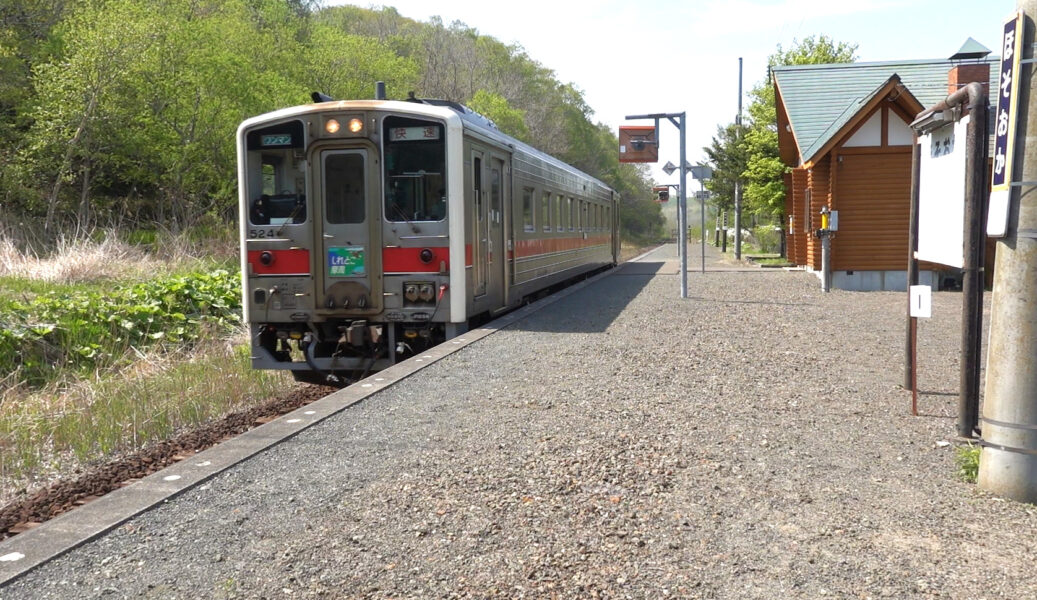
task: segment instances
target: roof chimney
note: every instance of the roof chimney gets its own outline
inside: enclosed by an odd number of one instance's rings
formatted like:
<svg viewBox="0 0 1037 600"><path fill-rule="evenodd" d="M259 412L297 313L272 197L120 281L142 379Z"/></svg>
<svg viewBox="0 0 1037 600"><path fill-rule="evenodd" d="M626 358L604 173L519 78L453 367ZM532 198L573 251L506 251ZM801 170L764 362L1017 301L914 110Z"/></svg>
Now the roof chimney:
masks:
<svg viewBox="0 0 1037 600"><path fill-rule="evenodd" d="M960 49L950 57L950 61L961 61L949 70L948 77L948 95L970 83L977 82L984 84L989 84L990 71L988 62L983 59L992 52L970 36Z"/></svg>

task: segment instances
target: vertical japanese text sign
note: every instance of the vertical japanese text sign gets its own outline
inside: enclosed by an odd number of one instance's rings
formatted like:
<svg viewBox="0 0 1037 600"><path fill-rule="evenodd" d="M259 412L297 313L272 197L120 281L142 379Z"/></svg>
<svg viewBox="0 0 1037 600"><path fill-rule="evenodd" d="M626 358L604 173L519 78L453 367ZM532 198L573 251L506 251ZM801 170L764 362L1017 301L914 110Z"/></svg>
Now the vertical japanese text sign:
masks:
<svg viewBox="0 0 1037 600"><path fill-rule="evenodd" d="M1013 155L1015 143L1018 106L1017 98L1018 90L1017 79L1020 73L1020 63L1022 46L1024 13L1020 10L1005 23L1004 27L998 89L991 91L991 96L997 98L996 118L994 128L995 135L992 179L987 228L987 234L991 237L1005 237L1007 230L1011 193Z"/></svg>

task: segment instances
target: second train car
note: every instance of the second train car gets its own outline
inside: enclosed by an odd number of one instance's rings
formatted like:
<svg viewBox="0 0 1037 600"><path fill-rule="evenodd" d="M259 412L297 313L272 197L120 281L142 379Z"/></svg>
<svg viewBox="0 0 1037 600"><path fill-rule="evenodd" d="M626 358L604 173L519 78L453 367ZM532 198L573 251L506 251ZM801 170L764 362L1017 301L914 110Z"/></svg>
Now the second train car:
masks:
<svg viewBox="0 0 1037 600"><path fill-rule="evenodd" d="M299 381L343 385L353 378L389 365L466 331L473 319L486 318L515 307L537 293L579 275L616 264L619 252L618 195L604 183L499 131L493 123L456 102L412 99L408 100L322 101L253 117L240 124L237 137L244 315L252 337L252 367L262 369L289 369Z"/></svg>

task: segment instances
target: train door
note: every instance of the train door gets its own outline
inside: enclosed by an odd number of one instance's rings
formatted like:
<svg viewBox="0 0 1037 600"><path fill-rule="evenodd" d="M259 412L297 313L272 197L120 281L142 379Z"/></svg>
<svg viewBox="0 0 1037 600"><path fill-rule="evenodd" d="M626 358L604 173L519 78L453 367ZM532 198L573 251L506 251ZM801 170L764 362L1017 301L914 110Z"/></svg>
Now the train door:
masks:
<svg viewBox="0 0 1037 600"><path fill-rule="evenodd" d="M487 206L484 185L485 154L478 150L473 150L471 163L473 192L472 245L473 285L473 296L477 298L486 295L488 280L489 246L490 242L488 229Z"/></svg>
<svg viewBox="0 0 1037 600"><path fill-rule="evenodd" d="M316 239L320 241L321 252L317 267L317 306L326 310L347 310L363 314L377 312L381 307L381 243L377 228L380 223L380 213L370 208L379 204L371 199L380 198L380 183L372 152L365 148L337 149L317 150L313 159L317 172L314 180L318 188L316 208L321 215L313 220L317 228Z"/></svg>
<svg viewBox="0 0 1037 600"><path fill-rule="evenodd" d="M506 166L504 160L498 156L494 155L490 158L489 181L489 204L487 213L489 245L488 268L489 266L488 286L495 298L494 307L506 304L508 249L505 243L505 207L509 206L508 197L509 187L506 183Z"/></svg>

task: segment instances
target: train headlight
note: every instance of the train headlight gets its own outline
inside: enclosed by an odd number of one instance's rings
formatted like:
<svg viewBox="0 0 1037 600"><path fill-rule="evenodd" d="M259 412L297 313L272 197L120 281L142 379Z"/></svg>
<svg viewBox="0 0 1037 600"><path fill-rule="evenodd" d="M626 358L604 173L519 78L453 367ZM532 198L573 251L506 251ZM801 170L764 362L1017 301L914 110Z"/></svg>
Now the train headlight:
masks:
<svg viewBox="0 0 1037 600"><path fill-rule="evenodd" d="M425 283L420 285L419 294L419 298L424 302L431 302L434 297L434 286L430 283Z"/></svg>
<svg viewBox="0 0 1037 600"><path fill-rule="evenodd" d="M355 134L360 133L363 129L363 120L359 118L352 118L349 122L348 127L349 131Z"/></svg>
<svg viewBox="0 0 1037 600"><path fill-rule="evenodd" d="M325 124L325 129L327 133L332 134L337 133L340 129L340 123L335 119L328 119Z"/></svg>
<svg viewBox="0 0 1037 600"><path fill-rule="evenodd" d="M416 302L419 296L419 286L416 284L406 284L404 288L404 295L405 299L411 302Z"/></svg>

